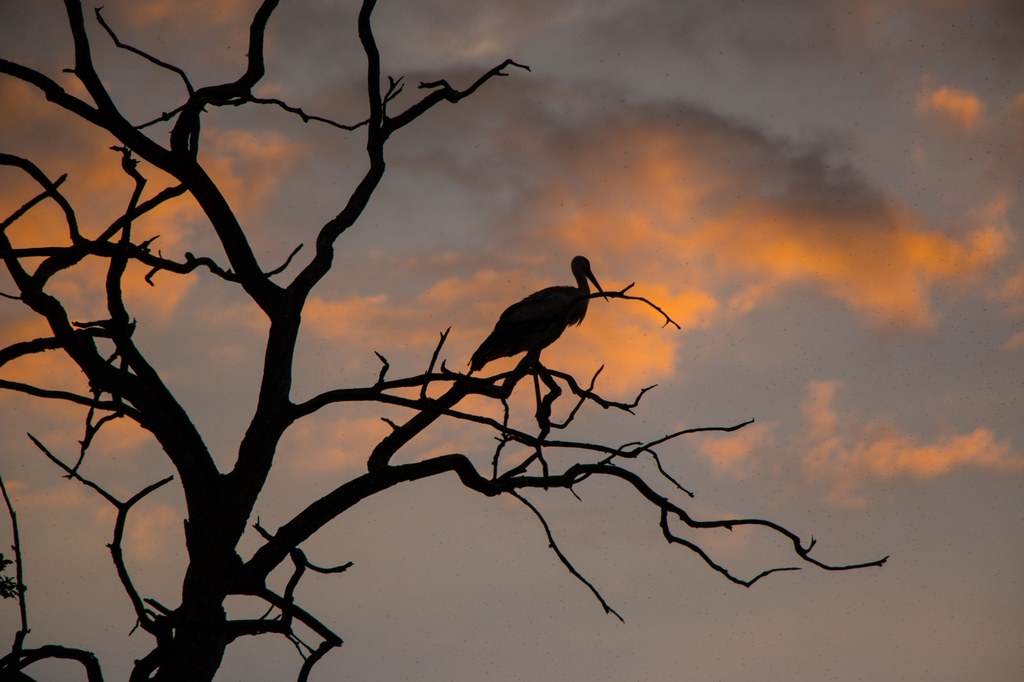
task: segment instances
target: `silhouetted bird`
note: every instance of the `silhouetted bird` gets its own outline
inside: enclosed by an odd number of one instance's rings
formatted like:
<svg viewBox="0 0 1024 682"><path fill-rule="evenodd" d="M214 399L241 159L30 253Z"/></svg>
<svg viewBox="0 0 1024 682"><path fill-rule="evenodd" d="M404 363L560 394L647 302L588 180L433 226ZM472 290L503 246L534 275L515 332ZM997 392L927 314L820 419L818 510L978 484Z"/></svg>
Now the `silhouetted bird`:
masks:
<svg viewBox="0 0 1024 682"><path fill-rule="evenodd" d="M492 360L513 356L522 352L538 352L558 339L568 326L581 324L587 311L589 290L588 280L594 284L599 292L603 290L593 274L588 259L577 255L571 262L571 269L578 286L551 286L536 292L509 307L502 313L493 330L472 356L470 363L471 371L479 370Z"/></svg>

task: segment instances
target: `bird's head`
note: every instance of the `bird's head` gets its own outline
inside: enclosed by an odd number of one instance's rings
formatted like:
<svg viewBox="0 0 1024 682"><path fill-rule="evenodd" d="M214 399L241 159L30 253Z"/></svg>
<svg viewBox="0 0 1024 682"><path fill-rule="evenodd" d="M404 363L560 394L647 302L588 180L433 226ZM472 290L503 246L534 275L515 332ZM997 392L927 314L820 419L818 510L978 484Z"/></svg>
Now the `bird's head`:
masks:
<svg viewBox="0 0 1024 682"><path fill-rule="evenodd" d="M593 283L599 293L604 291L591 270L590 262L585 256L579 255L573 258L571 262L571 269L575 277L578 284L582 287L586 287L586 281L588 280Z"/></svg>

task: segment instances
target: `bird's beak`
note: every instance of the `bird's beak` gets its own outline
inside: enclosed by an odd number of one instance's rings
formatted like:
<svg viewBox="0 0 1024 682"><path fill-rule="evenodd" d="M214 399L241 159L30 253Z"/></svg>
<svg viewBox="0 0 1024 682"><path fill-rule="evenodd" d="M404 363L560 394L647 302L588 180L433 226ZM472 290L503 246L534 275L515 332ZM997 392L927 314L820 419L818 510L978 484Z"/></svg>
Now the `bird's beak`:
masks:
<svg viewBox="0 0 1024 682"><path fill-rule="evenodd" d="M604 293L604 291L600 284L597 280L593 273L588 269L586 273L585 273L587 278L590 282L594 284L598 292Z"/></svg>

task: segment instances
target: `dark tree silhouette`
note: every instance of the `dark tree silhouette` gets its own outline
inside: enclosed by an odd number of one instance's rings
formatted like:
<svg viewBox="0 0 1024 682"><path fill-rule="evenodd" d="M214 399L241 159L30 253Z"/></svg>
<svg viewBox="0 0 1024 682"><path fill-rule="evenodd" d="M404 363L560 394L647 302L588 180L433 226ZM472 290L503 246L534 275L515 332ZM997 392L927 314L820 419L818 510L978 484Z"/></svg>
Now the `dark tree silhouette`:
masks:
<svg viewBox="0 0 1024 682"><path fill-rule="evenodd" d="M290 639L302 654L299 681L342 639L313 611L297 602L296 589L306 572L339 573L349 566L322 567L306 559L302 543L356 504L395 485L436 476L455 476L468 488L489 497L508 495L538 516L554 554L612 616L619 615L557 546L546 519L524 493L576 488L597 477L614 480L650 504L666 540L685 547L732 582L748 586L767 575L796 567L770 567L749 578L738 577L680 530L756 527L791 541L795 560L831 571L881 565L886 559L836 567L812 557L813 544L773 521L754 518L697 519L676 499L690 494L663 468L657 449L685 435L703 431L735 431L749 423L682 430L653 439L617 445L554 438L586 405L633 412L648 388L629 401L609 401L595 390L596 375L586 385L567 373L548 368L531 352L513 370L489 376L469 375L438 363L446 331L422 373L394 378L383 355L378 376L366 385L335 388L298 402L292 398L293 367L303 308L313 290L331 269L342 235L358 221L385 172L385 146L392 135L439 105L457 103L495 79L529 67L507 58L461 90L442 79L419 84L413 103L398 107L406 83L383 75L371 21L375 1L362 1L356 31L366 60L366 118L346 124L311 114L290 103L253 94L264 75L264 36L278 0L263 0L251 22L245 70L234 81L197 86L184 70L122 40L97 8L94 17L104 39L180 79L184 97L149 122L132 123L113 99L93 61L87 20L79 0L64 0L75 55L71 72L81 86L74 95L50 76L22 64L0 59L0 74L33 87L55 106L113 137L120 168L132 189L126 208L100 229L80 227L76 209L62 191L65 176L53 178L30 159L0 152L0 164L29 178L39 189L0 221L0 256L17 292L4 295L33 312L49 331L0 348L0 368L22 357L58 353L70 359L87 378L88 390L37 385L0 377L0 388L37 399L79 405L85 415L85 436L76 462L70 463L33 435L32 444L67 475L101 495L116 511L110 550L113 566L142 630L153 638L151 651L135 663L131 680L212 680L231 642L244 636L274 635ZM284 263L269 269L257 260L246 226L199 158L203 117L213 110L259 104L276 106L302 119L365 137L366 159L362 175L337 213L319 228L312 250L294 251ZM150 284L156 276L211 276L248 297L269 321L255 406L230 468L219 467L201 433L136 339L136 323L122 293L127 270L130 263L145 266ZM355 403L402 409L406 415L366 454L366 471L312 501L276 530L253 524L263 544L244 557L237 549L250 524L283 436L291 426L329 406ZM134 505L156 489L174 482L184 497L187 560L178 604L161 605L134 581L122 554L126 520ZM124 501L81 473L80 466L96 434L115 419L130 419L155 439L176 475L151 483ZM133 234L133 225L159 207L189 195L199 207L228 262L203 254L166 255ZM414 438L439 422L469 422L493 431L497 445L488 454L490 470L480 470L465 452L396 464L396 455ZM92 653L51 644L29 647L20 553L16 546L17 580L8 585L22 605L22 624L11 651L0 660L0 675L14 676L43 658L66 658L80 662L89 681L103 679L98 661ZM100 263L106 311L102 320L74 321L52 284L56 276L84 262ZM9 228L47 201L61 212L63 238L48 245L22 245ZM509 397L525 377L531 377L536 399L535 429L511 426ZM262 601L268 610L262 618L230 618L224 601L239 594ZM652 458L661 476L651 481L628 466L636 458ZM503 406L504 419L492 418L464 406L484 399ZM173 181L154 192L147 190L147 168L158 169ZM589 296L637 301L661 309L630 291L630 287ZM544 454L554 450L576 455L569 465L550 466ZM552 408L563 396L569 400L568 418L554 422ZM509 464L507 446L525 447L529 454ZM269 578L282 565L292 567L282 586ZM167 143L153 137L160 124L171 129ZM300 640L298 625L318 640ZM672 489L673 498L658 491L663 484ZM4 489L12 522L16 516Z"/></svg>

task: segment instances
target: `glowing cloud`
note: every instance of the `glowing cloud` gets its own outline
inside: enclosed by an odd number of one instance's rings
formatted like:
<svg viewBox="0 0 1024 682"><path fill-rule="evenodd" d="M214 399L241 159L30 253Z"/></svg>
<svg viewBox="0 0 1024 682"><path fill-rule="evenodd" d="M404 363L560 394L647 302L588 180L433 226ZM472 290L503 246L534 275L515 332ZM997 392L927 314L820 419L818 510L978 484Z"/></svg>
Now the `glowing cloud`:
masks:
<svg viewBox="0 0 1024 682"><path fill-rule="evenodd" d="M709 437L701 441L699 447L700 454L710 461L716 471L738 478L743 478L750 474L752 467L751 460L759 450L771 445L775 438L774 434L777 424L768 422L758 422L744 428L739 432L722 437Z"/></svg>
<svg viewBox="0 0 1024 682"><path fill-rule="evenodd" d="M1024 348L1024 332L1019 332L1010 337L1003 346L1004 350L1016 350Z"/></svg>
<svg viewBox="0 0 1024 682"><path fill-rule="evenodd" d="M965 133L973 133L978 129L986 110L986 105L978 96L967 90L958 89L945 86L941 86L933 89L927 87L917 94L916 113L920 116L935 115Z"/></svg>
<svg viewBox="0 0 1024 682"><path fill-rule="evenodd" d="M299 157L305 150L305 146L292 140L281 134L270 131L210 130L204 132L203 162L210 174L216 181L228 200L243 220L251 220L258 217L264 204L278 188L280 179L287 176Z"/></svg>
<svg viewBox="0 0 1024 682"><path fill-rule="evenodd" d="M181 512L168 505L150 503L136 507L128 518L124 543L125 550L134 558L150 563L165 562L172 552L179 549L183 536Z"/></svg>
<svg viewBox="0 0 1024 682"><path fill-rule="evenodd" d="M1024 456L1013 452L1008 443L999 441L989 428L978 427L965 434L943 434L931 442L923 442L898 430L894 425L882 420L868 421L859 427L842 422L834 406L835 396L842 383L834 381L818 381L808 384L808 397L802 408L808 423L808 448L802 462L805 477L812 481L826 480L831 486L826 498L830 503L844 507L863 507L867 501L861 490L872 481L900 479L930 479L963 468L976 468L1003 472L1024 473Z"/></svg>
<svg viewBox="0 0 1024 682"><path fill-rule="evenodd" d="M724 269L747 274L759 286L745 289L743 309L755 306L758 294L767 295L788 284L810 284L877 322L927 329L934 325L936 314L930 302L930 291L939 283L966 280L1005 253L1009 232L1005 225L981 225L959 239L925 229L914 216L905 210L877 216L843 217L815 210L809 211L767 203L712 220L695 235L696 247L720 263Z"/></svg>
<svg viewBox="0 0 1024 682"><path fill-rule="evenodd" d="M133 5L133 12L125 13L125 17L134 27L145 27L171 24L187 28L206 25L220 26L238 20L243 20L248 17L247 12L251 12L251 4L242 0L229 0L206 6L197 4L191 6L187 3L182 3L175 0L144 0ZM203 22L197 21L200 16Z"/></svg>
<svg viewBox="0 0 1024 682"><path fill-rule="evenodd" d="M639 121L622 121L591 133L592 140L575 142L581 149L548 197L550 223L541 228L544 235L554 235L568 250L584 250L647 285L700 290L711 301L725 300L722 309L735 314L749 311L787 285L810 285L878 323L929 329L936 322L930 294L938 286L969 282L1007 252L1012 233L1006 218L1007 203L999 199L953 231L932 229L917 213L872 188L851 168L830 164L822 153L795 150L753 132L706 116L683 122L678 131L665 130L662 122L644 128Z"/></svg>
<svg viewBox="0 0 1024 682"><path fill-rule="evenodd" d="M1024 316L1024 265L1020 265L1016 273L1006 280L996 292L994 292L992 298L1005 302L1009 308L1011 314L1019 316Z"/></svg>

